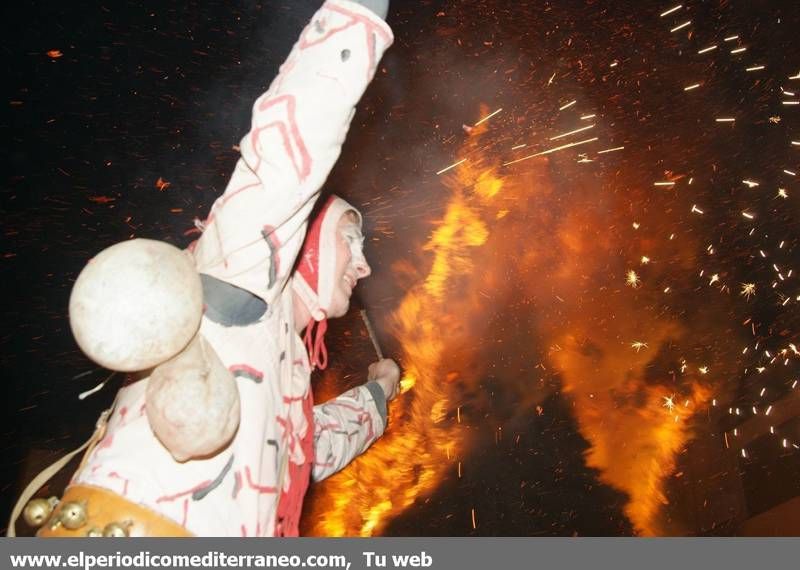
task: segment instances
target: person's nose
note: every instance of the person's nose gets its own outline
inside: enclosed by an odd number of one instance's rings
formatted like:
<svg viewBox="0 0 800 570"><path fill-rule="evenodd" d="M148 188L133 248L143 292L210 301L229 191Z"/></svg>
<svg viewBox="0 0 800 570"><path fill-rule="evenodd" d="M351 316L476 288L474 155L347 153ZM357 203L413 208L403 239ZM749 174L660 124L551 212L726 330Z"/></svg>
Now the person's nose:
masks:
<svg viewBox="0 0 800 570"><path fill-rule="evenodd" d="M354 265L356 273L358 279L362 279L368 277L371 273L371 268L365 258L361 257L354 260Z"/></svg>

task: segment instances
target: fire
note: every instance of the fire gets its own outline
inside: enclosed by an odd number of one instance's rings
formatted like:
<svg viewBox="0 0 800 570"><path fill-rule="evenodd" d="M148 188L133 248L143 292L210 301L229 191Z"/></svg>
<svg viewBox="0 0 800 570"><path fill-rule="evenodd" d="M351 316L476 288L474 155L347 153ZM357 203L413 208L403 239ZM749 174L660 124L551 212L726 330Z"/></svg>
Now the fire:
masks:
<svg viewBox="0 0 800 570"><path fill-rule="evenodd" d="M702 382L684 365L680 347L691 343L693 330L657 309L661 289L641 283L643 278L626 268L627 260L614 254L620 249L619 238L599 238L600 228L615 223L618 210L612 202L593 213L577 208L565 214L548 247L560 253L560 259L543 278L564 295L561 318L542 327L539 331L556 350L551 350L549 359L558 371L565 396L571 401L579 430L590 446L585 453L586 466L597 469L599 480L629 495L624 511L639 535L656 536L673 532L662 523L663 508L667 503L666 484L676 467L676 459L693 436L691 418L710 401L711 391L707 382ZM667 276L677 281L679 277L649 265L647 282L659 281ZM643 238L637 247L657 248L658 259L667 256L664 242L650 244ZM625 276L626 288L614 285L614 271ZM587 286L575 284L575 273L581 274ZM646 336L646 341L626 341ZM683 242L681 247L692 247L691 242ZM634 249L628 259L637 257Z"/></svg>
<svg viewBox="0 0 800 570"><path fill-rule="evenodd" d="M419 276L392 316L393 331L402 346L403 393L391 407L390 429L367 453L323 485L306 520L314 521L310 534L328 536L379 535L390 520L433 491L447 476L462 477L462 463L469 460L471 450L460 405L486 397L478 381L491 360L492 372L515 407L513 417L542 413L541 403L555 387L533 380L537 368L551 370L572 405L578 430L590 446L585 455L586 465L597 470L599 480L629 495L624 511L639 535L666 534L661 518L668 479L674 472L678 455L692 437L691 420L711 397L710 383L695 378L700 362L687 363L680 351L692 344L690 331L658 307L665 292L692 279L682 263L641 263L641 275L629 267L642 259L691 259L697 245L688 239L654 241L653 228L630 222L629 196L598 192L596 185L554 179L552 165L572 144L512 160L483 141L488 125L471 127L461 158L440 172L452 195L424 248L430 271ZM464 521L475 517L473 505L463 505ZM531 326L524 331L514 325L521 320Z"/></svg>
<svg viewBox="0 0 800 570"><path fill-rule="evenodd" d="M664 490L665 480L675 471L675 459L691 437L690 418L710 400L710 389L694 381L677 395L662 384L644 382L645 369L650 360L645 357L632 357L624 349L595 335L591 339L567 336L560 341L563 349L552 356L561 373L564 389L575 404L576 417L581 433L591 445L586 454L587 466L598 469L601 481L627 493L630 499L623 510L639 534L650 536L664 535L666 531L660 523L661 508L668 503ZM661 343L667 342L677 332L667 327L662 331Z"/></svg>
<svg viewBox="0 0 800 570"><path fill-rule="evenodd" d="M472 263L468 248L484 245L488 236L488 231L476 212L469 208L462 195L456 194L449 205L442 223L434 232L432 237L423 250L434 252L434 260L430 273L424 282L424 291L438 303L442 303L450 280L453 276L468 275L472 268ZM401 308L397 315L401 320L406 312Z"/></svg>
<svg viewBox="0 0 800 570"><path fill-rule="evenodd" d="M429 273L408 292L392 315L393 332L402 343L404 375L401 381L402 394L390 407L390 429L371 449L347 468L323 484L323 495L316 500L309 518L315 522L310 534L323 536L372 535L379 532L387 522L410 506L417 499L434 490L447 472L459 469L459 461L464 449L465 437L459 428L460 414L456 380L469 371L454 372L453 362L465 340L466 329L462 325L462 316L476 306L478 292L471 278L475 271L474 251L486 243L490 233L477 204L480 199L490 199L502 190L502 181L492 175L491 167L480 170L477 163L463 162L450 180L454 191L444 213L423 250L432 256ZM472 188L474 193L467 193L464 188Z"/></svg>

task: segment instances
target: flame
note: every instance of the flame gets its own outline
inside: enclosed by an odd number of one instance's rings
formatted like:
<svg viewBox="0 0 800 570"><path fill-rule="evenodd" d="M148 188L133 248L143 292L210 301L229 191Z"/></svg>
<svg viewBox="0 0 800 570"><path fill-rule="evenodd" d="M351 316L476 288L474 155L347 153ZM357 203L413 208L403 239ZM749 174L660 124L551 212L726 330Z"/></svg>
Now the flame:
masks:
<svg viewBox="0 0 800 570"><path fill-rule="evenodd" d="M658 536L666 533L660 522L661 509L668 503L664 490L664 482L675 470L675 458L691 437L690 420L694 413L709 400L711 392L707 386L694 382L681 394L673 394L665 385L648 383L643 379L649 359L633 357L623 349L598 337L579 339L571 334L560 339L561 350L555 353L552 359L561 372L564 390L575 404L574 408L580 431L591 445L586 454L586 466L598 469L601 481L627 493L629 498L624 510L639 535ZM666 327L661 331L664 343L673 331Z"/></svg>
<svg viewBox="0 0 800 570"><path fill-rule="evenodd" d="M658 310L661 288L651 284L667 276L679 284L681 276L650 266L646 276L631 289L625 260L614 254L617 250L644 248L660 260L668 257L663 245L642 238L632 243L621 243L617 237L602 234L602 228L618 223L619 209L614 202L593 212L571 209L555 229L550 247L561 254L544 278L564 296L559 320L545 325L540 331L551 348L549 359L559 373L565 396L571 400L579 430L590 446L585 455L587 466L598 470L599 480L627 494L629 499L623 509L638 535L657 536L670 533L662 523L663 508L668 502L664 485L676 469L676 458L693 436L691 418L712 398L708 383L701 383L680 364L679 348L691 342L688 330L666 312ZM602 288L594 291L579 281ZM690 248L694 245L687 240L681 247ZM640 252L634 251L629 258L641 257ZM666 377L669 367L674 368L672 377Z"/></svg>
<svg viewBox="0 0 800 570"><path fill-rule="evenodd" d="M310 518L315 522L309 534L327 536L361 535L368 536L378 533L387 522L410 506L415 500L436 489L446 472L455 468L463 451L465 439L458 427L458 398L454 381L465 374L453 371L453 358L462 348L467 332L462 322L463 314L475 307L477 291L471 277L475 271L474 254L489 238L488 226L481 216L476 197L491 198L502 190L502 181L492 175L491 168L480 170L477 165L465 161L455 172L455 177L447 180L453 191L443 216L422 250L432 256L429 273L408 292L392 315L393 331L402 344L403 377L401 381L401 395L390 407L389 430L371 448L343 471L323 483L322 494L315 500ZM468 195L464 188L472 188L475 192Z"/></svg>
<svg viewBox="0 0 800 570"><path fill-rule="evenodd" d="M414 502L430 493L470 455L470 441L460 427L460 405L471 391L481 398L480 375L491 358L493 373L516 404L515 416L538 413L552 387L530 382L534 368L555 369L565 397L571 401L579 431L591 447L585 452L586 465L598 471L599 480L629 495L624 510L639 535L666 534L661 521L668 479L674 472L678 455L692 437L691 420L712 395L707 383L699 383L691 373L667 375L670 364L681 356L673 353L692 343L689 332L659 306L665 280L675 287L690 279L674 270L687 269L697 245L687 238L678 243L654 240L634 222L635 240L621 228L631 228L631 194L599 193L596 184L560 183L550 175L558 155L530 157L513 176L498 176L501 161L491 162L491 146L478 146L487 126L472 127L458 162L445 169L451 193L443 215L422 251L431 256L429 272L416 282L392 316L395 333L402 346L403 394L391 407L390 429L371 449L340 474L325 482L308 519L315 522L310 534L332 536L376 534ZM529 337L507 322L510 314L531 324ZM634 260L639 267L634 288L628 274ZM483 344L509 347L499 360L495 348L482 349ZM660 261L669 259L682 260L669 265Z"/></svg>
<svg viewBox="0 0 800 570"><path fill-rule="evenodd" d="M434 253L434 260L430 273L424 282L424 292L440 305L444 300L444 296L448 288L448 283L453 275L468 275L472 269L472 263L468 248L484 245L488 237L488 231L477 213L467 205L461 193L457 193L449 204L442 224L435 230L431 239L423 249ZM396 315L405 322L403 307ZM407 296L404 302L411 301Z"/></svg>

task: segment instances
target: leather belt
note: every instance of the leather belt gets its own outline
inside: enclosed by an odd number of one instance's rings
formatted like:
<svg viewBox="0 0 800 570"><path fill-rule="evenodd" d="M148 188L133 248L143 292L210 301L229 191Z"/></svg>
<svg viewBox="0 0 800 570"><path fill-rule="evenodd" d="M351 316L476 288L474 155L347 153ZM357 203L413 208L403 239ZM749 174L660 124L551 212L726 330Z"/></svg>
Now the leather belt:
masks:
<svg viewBox="0 0 800 570"><path fill-rule="evenodd" d="M102 488L84 485L75 485L68 487L58 506L50 518L38 532L36 536L43 537L130 536L135 537L189 537L193 535L182 526L149 508L135 503L111 491Z"/></svg>

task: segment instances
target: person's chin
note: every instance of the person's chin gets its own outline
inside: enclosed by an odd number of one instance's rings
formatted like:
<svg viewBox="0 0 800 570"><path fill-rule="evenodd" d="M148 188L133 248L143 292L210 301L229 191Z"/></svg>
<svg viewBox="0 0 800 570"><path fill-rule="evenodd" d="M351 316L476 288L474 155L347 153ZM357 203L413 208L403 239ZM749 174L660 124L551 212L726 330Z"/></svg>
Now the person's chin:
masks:
<svg viewBox="0 0 800 570"><path fill-rule="evenodd" d="M331 309L329 316L332 318L339 318L345 316L349 310L350 304L349 298L336 303Z"/></svg>

